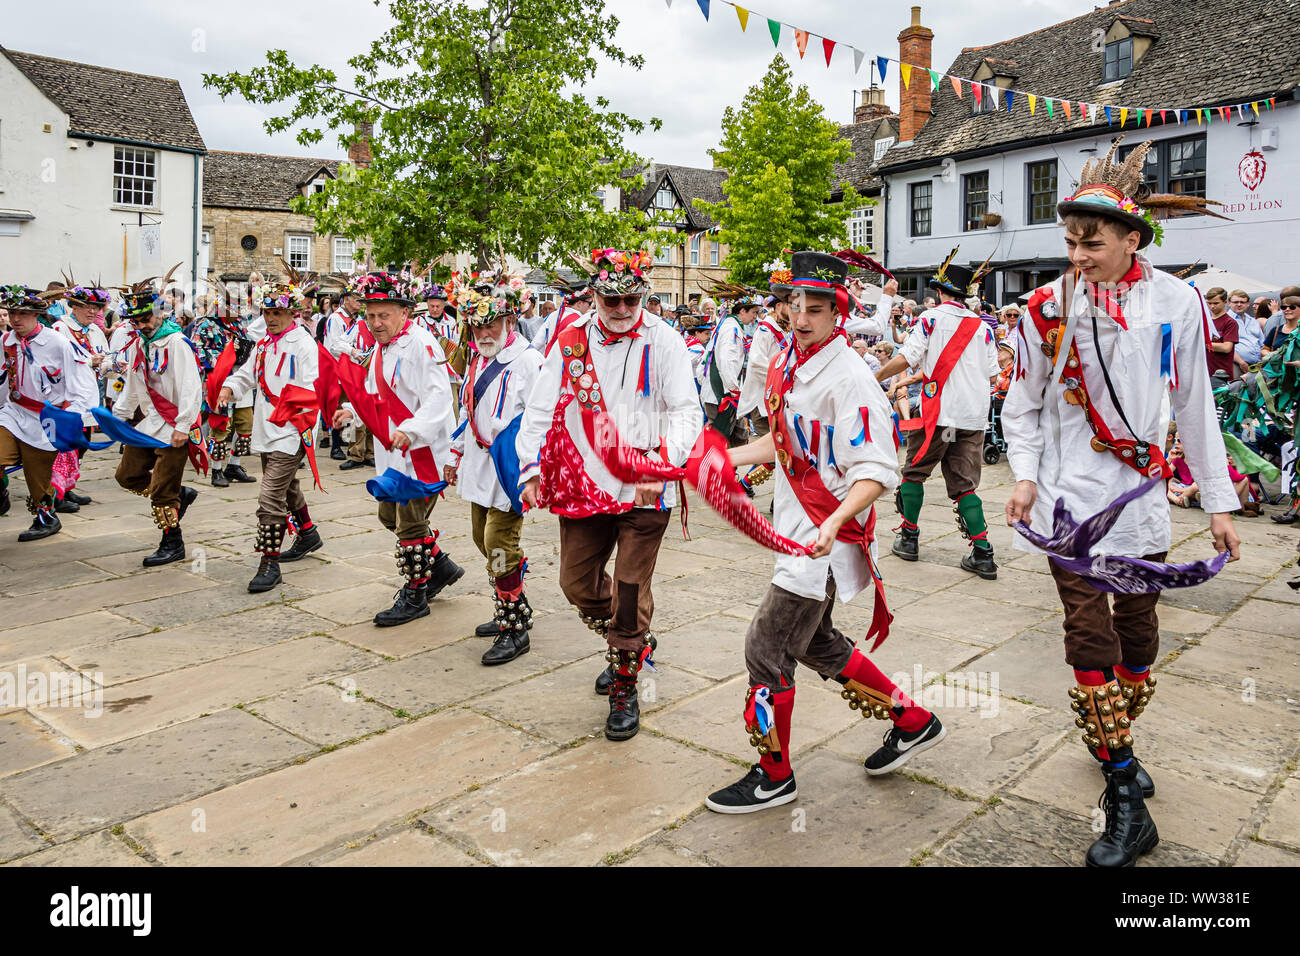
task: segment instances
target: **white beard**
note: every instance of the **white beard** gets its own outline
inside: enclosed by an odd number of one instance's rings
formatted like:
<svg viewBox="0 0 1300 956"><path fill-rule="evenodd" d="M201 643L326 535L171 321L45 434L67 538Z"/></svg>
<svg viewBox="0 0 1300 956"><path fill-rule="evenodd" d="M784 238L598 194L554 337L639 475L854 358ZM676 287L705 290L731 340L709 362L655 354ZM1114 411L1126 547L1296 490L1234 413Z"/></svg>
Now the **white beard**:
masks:
<svg viewBox="0 0 1300 956"><path fill-rule="evenodd" d="M505 343L508 337L509 330L503 327L502 331L498 338L487 343L485 343L476 339L475 343L478 351L485 359L492 359L505 347Z"/></svg>

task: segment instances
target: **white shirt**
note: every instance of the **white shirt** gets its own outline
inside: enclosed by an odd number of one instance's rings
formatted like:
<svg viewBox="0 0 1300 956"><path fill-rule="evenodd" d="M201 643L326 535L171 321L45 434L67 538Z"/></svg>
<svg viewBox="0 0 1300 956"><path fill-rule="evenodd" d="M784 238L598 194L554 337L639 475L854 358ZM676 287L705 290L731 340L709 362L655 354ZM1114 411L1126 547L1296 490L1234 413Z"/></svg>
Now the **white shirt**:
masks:
<svg viewBox="0 0 1300 956"><path fill-rule="evenodd" d="M748 364L742 384L737 414L743 417L758 408L762 407L766 373L772 359L784 347L786 338L775 324L765 319L758 322L750 344Z"/></svg>
<svg viewBox="0 0 1300 956"><path fill-rule="evenodd" d="M871 316L854 315L841 323L846 331L851 335L888 336L891 330L891 315L893 296L882 294Z"/></svg>
<svg viewBox="0 0 1300 956"><path fill-rule="evenodd" d="M1172 403L1188 462L1200 488L1203 507L1208 513L1231 512L1240 506L1227 471L1226 454L1215 411L1205 352L1207 313L1200 293L1175 277L1154 269L1144 257L1138 257L1144 279L1119 299L1128 330L1102 312L1096 324L1102 356L1125 415L1141 435L1131 436L1111 401L1092 335L1091 308L1083 281L1078 284L1070 307L1080 315L1074 339L1089 399L1116 438L1140 438L1163 450L1168 418L1164 405L1170 386L1161 373L1162 325L1170 325L1178 387L1172 391ZM1016 367L1001 418L1014 478L1038 483L1031 525L1039 533L1050 534L1054 504L1059 499L1078 521L1097 513L1117 497L1146 479L1108 451L1096 452L1090 445L1093 434L1081 409L1064 401L1064 386L1057 381L1044 396L1052 370L1051 359L1042 352L1042 338L1030 314L1019 324ZM1169 505L1161 487L1125 508L1111 532L1097 545L1096 553L1138 557L1170 549ZM1060 309L1062 279L1048 286ZM1038 551L1018 534L1014 545L1022 551ZM1059 438L1055 433L1053 409L1059 418Z"/></svg>
<svg viewBox="0 0 1300 956"><path fill-rule="evenodd" d="M54 323L55 330L80 346L79 335L88 341L91 355L106 355L109 351L108 341L102 329L94 322L83 328L72 316L61 318ZM91 374L97 379L105 374L110 365L110 361L103 361L98 369L90 368ZM87 410L83 415L83 425L93 427L95 423L93 415Z"/></svg>
<svg viewBox="0 0 1300 956"><path fill-rule="evenodd" d="M301 446L301 435L292 424L277 425L268 421L275 411L273 402L288 384L314 391L319 371L317 344L308 331L295 323L274 342L269 335L258 340L246 361L229 375L225 383L236 400L235 407L246 407L248 397L252 398L255 415L250 449L255 453L279 452L292 455L297 454ZM269 398L259 385L257 367L260 355L265 383L273 397Z"/></svg>
<svg viewBox="0 0 1300 956"><path fill-rule="evenodd" d="M382 350L382 371L390 387L412 415L399 421L390 421L390 432L401 431L410 438L412 448L430 448L438 475L433 480L442 480L442 467L451 462L451 434L455 425L452 388L442 347L428 330L412 322L406 333L377 348ZM376 440L374 449L376 473L381 474L391 467L410 477L417 477L409 452L402 450L388 451ZM365 383L367 394L379 395L376 358L371 356Z"/></svg>
<svg viewBox="0 0 1300 956"><path fill-rule="evenodd" d="M683 466L704 423L685 345L680 335L652 314L642 310L638 338L621 337L606 347L592 310L573 324L587 336L587 350L608 412L624 444L656 454L663 438L671 464ZM551 349L527 404L516 445L521 466L520 485L540 473L539 455L561 394L563 364L569 361L558 347ZM623 504L635 501L636 484L623 484L607 471L587 441L577 400L565 409L564 424L595 485ZM644 345L651 345L650 395L642 395L637 388ZM665 509L676 504L676 487L669 483L662 497Z"/></svg>
<svg viewBox="0 0 1300 956"><path fill-rule="evenodd" d="M701 398L705 403L719 404L722 396L716 394L712 384L711 369L716 366L724 393L730 393L738 390L745 357L743 328L735 316L728 316L719 322L706 348L702 365Z"/></svg>
<svg viewBox="0 0 1300 956"><path fill-rule="evenodd" d="M543 363L542 357L522 335L517 335L494 359L504 368L487 387L474 409L474 427L481 438L490 445L499 433L524 411L533 387L540 375ZM489 451L479 446L472 429L467 424L452 442L452 450L462 454L457 475L457 486L463 499L482 506L509 512L512 506L509 497L501 486ZM492 362L476 355L472 364L478 367L477 380ZM461 395L460 422L464 423L468 394ZM466 386L472 377L466 374Z"/></svg>
<svg viewBox="0 0 1300 956"><path fill-rule="evenodd" d="M323 343L325 347L336 360L342 354L350 350L348 339L349 334L359 320L359 316L350 316L340 307L330 314L326 321L326 329L323 339Z"/></svg>
<svg viewBox="0 0 1300 956"><path fill-rule="evenodd" d="M974 335L967 344L943 386L937 426L967 430L985 430L988 422L991 393L990 378L999 374L994 337L986 323L979 322ZM924 362L922 370L927 377L931 376L946 345L953 338L963 318L975 315L954 303L944 303L923 313L920 320L912 329L900 350L912 369ZM922 391L922 407L929 400Z"/></svg>
<svg viewBox="0 0 1300 956"><path fill-rule="evenodd" d="M128 423L138 408L145 417L133 427L154 439L170 443L173 431L187 432L198 421L203 397L201 376L195 354L182 333L178 331L151 342L146 350L143 336L135 336L125 352L127 367L122 392L112 408L114 416ZM174 424L167 421L156 407L149 393L150 388L177 408ZM135 357L143 352L144 357L142 368L135 368Z"/></svg>
<svg viewBox="0 0 1300 956"><path fill-rule="evenodd" d="M829 491L842 501L856 480L875 479L888 490L898 486L898 457L894 445L890 406L878 384L864 372L858 355L838 336L794 372L795 383L786 396L784 415L791 442L799 446L795 423L811 446L814 425L819 433L817 471ZM814 601L825 599L827 571L832 573L839 598L846 602L873 584L870 569L860 547L836 540L829 555L814 559L802 556L776 555L772 584ZM778 533L798 543L812 544L819 531L799 501L783 468L777 467L773 524ZM868 410L869 436L864 432L862 411ZM867 511L856 516L860 522L866 519ZM876 535L882 534L878 518Z"/></svg>
<svg viewBox="0 0 1300 956"><path fill-rule="evenodd" d="M5 349L15 348L14 376L22 394L33 401L61 406L67 401L67 410L82 413L98 404L98 392L87 353L70 340L42 326L31 338L21 343L13 329L4 332L2 341ZM25 408L9 397L15 382L10 380L10 371L6 363L0 366L0 424L17 439L35 448L54 450L41 427L39 413Z"/></svg>

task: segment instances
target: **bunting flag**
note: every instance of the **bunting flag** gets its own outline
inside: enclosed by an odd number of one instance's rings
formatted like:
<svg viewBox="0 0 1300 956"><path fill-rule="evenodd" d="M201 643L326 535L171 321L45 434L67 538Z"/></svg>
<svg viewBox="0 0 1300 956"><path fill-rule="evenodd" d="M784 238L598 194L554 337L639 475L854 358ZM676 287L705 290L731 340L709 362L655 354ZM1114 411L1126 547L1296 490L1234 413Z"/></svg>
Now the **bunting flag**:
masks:
<svg viewBox="0 0 1300 956"><path fill-rule="evenodd" d="M796 46L798 50L801 59L804 57L809 35L808 31L797 29L794 32Z"/></svg>
<svg viewBox="0 0 1300 956"><path fill-rule="evenodd" d="M1113 124L1112 112L1112 108L1109 106L1103 106L1104 112L1108 126Z"/></svg>
<svg viewBox="0 0 1300 956"><path fill-rule="evenodd" d="M910 88L910 78L912 67L910 64L900 64L900 73L905 90L906 89Z"/></svg>
<svg viewBox="0 0 1300 956"><path fill-rule="evenodd" d="M1047 112L1049 117L1053 116L1053 98L1045 98L1045 104Z"/></svg>
<svg viewBox="0 0 1300 956"><path fill-rule="evenodd" d="M1259 116L1258 103L1252 103L1251 106L1254 115Z"/></svg>
<svg viewBox="0 0 1300 956"><path fill-rule="evenodd" d="M862 63L865 56L864 52L855 48L853 49L854 65L854 70L855 74L859 72Z"/></svg>
<svg viewBox="0 0 1300 956"><path fill-rule="evenodd" d="M1080 108L1081 116L1085 121L1089 119L1089 104L1081 101L1078 104Z"/></svg>
<svg viewBox="0 0 1300 956"><path fill-rule="evenodd" d="M1129 111L1127 107L1121 107L1121 127L1123 128L1126 124L1127 116Z"/></svg>
<svg viewBox="0 0 1300 956"><path fill-rule="evenodd" d="M982 98L983 84L971 83L971 91L976 105L977 111L982 105Z"/></svg>
<svg viewBox="0 0 1300 956"><path fill-rule="evenodd" d="M1034 115L1036 109L1037 97L1033 94L1027 94L1031 115Z"/></svg>
<svg viewBox="0 0 1300 956"><path fill-rule="evenodd" d="M949 76L953 88L958 98L962 99L962 92L961 81L956 76Z"/></svg>
<svg viewBox="0 0 1300 956"><path fill-rule="evenodd" d="M709 19L709 14L710 0L697 0L697 3L703 14L706 21Z"/></svg>
<svg viewBox="0 0 1300 956"><path fill-rule="evenodd" d="M735 9L742 28L742 32L746 32L747 28L747 23L749 15L749 11L742 7L736 5Z"/></svg>
<svg viewBox="0 0 1300 956"><path fill-rule="evenodd" d="M1184 110L1179 110L1178 113L1179 121L1180 125L1185 125L1188 111Z"/></svg>
<svg viewBox="0 0 1300 956"><path fill-rule="evenodd" d="M929 74L932 82L932 91L937 91L939 84L939 75L937 71L933 69L927 68Z"/></svg>
<svg viewBox="0 0 1300 956"><path fill-rule="evenodd" d="M823 37L823 46L827 65L829 68L833 50L837 42Z"/></svg>
<svg viewBox="0 0 1300 956"><path fill-rule="evenodd" d="M881 56L877 56L876 61L877 68L882 84L885 80L886 76L886 67L888 62L888 58Z"/></svg>
<svg viewBox="0 0 1300 956"><path fill-rule="evenodd" d="M666 1L667 6L670 10L672 6L672 0L666 0Z"/></svg>
<svg viewBox="0 0 1300 956"><path fill-rule="evenodd" d="M1160 114L1162 125L1166 123L1166 110L1161 108Z"/></svg>
<svg viewBox="0 0 1300 956"><path fill-rule="evenodd" d="M1013 93L1012 89L1006 89L1004 92L1005 104L1007 112L1010 112L1012 107Z"/></svg>

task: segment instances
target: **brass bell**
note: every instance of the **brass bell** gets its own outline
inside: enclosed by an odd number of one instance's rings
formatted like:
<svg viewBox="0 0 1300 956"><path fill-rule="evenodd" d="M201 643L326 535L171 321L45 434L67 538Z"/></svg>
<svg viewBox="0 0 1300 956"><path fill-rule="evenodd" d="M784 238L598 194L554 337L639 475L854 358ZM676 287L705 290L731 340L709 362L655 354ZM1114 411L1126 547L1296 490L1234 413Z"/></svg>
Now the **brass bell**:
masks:
<svg viewBox="0 0 1300 956"><path fill-rule="evenodd" d="M1115 721L1106 721L1102 724L1107 733L1114 733L1116 729Z"/></svg>
<svg viewBox="0 0 1300 956"><path fill-rule="evenodd" d="M751 734L749 741L751 745L757 747L761 742L761 738L755 734Z"/></svg>
<svg viewBox="0 0 1300 956"><path fill-rule="evenodd" d="M1129 699L1122 697L1113 704L1114 710L1122 712L1126 710L1129 705Z"/></svg>
<svg viewBox="0 0 1300 956"><path fill-rule="evenodd" d="M1107 703L1102 703L1098 709L1099 713L1103 716L1110 716L1112 713L1112 707Z"/></svg>
<svg viewBox="0 0 1300 956"><path fill-rule="evenodd" d="M1106 688L1107 692L1111 696L1115 696L1119 694L1119 687L1118 683L1112 683Z"/></svg>
<svg viewBox="0 0 1300 956"><path fill-rule="evenodd" d="M853 697L853 692L847 689L841 690L841 695L842 699L848 700Z"/></svg>
<svg viewBox="0 0 1300 956"><path fill-rule="evenodd" d="M1148 676L1145 682L1147 687L1149 691L1153 690L1156 686L1157 682L1155 676Z"/></svg>
<svg viewBox="0 0 1300 956"><path fill-rule="evenodd" d="M855 710L859 709L860 704L856 697L848 699L848 705L851 710Z"/></svg>
<svg viewBox="0 0 1300 956"><path fill-rule="evenodd" d="M1119 746L1119 741L1114 738L1109 738L1107 741L1107 747L1110 749L1117 749Z"/></svg>
<svg viewBox="0 0 1300 956"><path fill-rule="evenodd" d="M765 744L760 744L757 749L760 755L766 755L770 753L770 748Z"/></svg>
<svg viewBox="0 0 1300 956"><path fill-rule="evenodd" d="M1075 721L1075 725L1079 728L1084 728L1086 724L1084 718L1078 717Z"/></svg>
<svg viewBox="0 0 1300 956"><path fill-rule="evenodd" d="M1133 744L1133 738L1131 735L1125 734L1122 739L1123 745L1130 748Z"/></svg>
<svg viewBox="0 0 1300 956"><path fill-rule="evenodd" d="M1090 735L1097 733L1098 728L1096 724L1091 722L1087 722L1085 726L1086 731Z"/></svg>
<svg viewBox="0 0 1300 956"><path fill-rule="evenodd" d="M1128 717L1124 716L1120 716L1118 719L1118 724L1121 729L1126 729L1131 726L1131 721Z"/></svg>

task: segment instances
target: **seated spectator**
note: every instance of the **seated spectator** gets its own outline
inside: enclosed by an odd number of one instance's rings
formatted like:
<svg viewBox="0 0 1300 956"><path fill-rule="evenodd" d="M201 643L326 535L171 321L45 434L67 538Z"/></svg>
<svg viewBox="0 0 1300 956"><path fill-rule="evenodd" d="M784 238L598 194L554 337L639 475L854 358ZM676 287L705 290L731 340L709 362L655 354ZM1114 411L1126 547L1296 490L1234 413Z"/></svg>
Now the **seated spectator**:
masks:
<svg viewBox="0 0 1300 956"><path fill-rule="evenodd" d="M1170 503L1185 508L1193 506L1199 507L1199 490L1184 456L1181 438L1175 433L1173 445L1168 461L1175 474L1167 481L1167 496Z"/></svg>
<svg viewBox="0 0 1300 956"><path fill-rule="evenodd" d="M1282 322L1277 324L1270 325L1270 330L1266 333L1262 349L1262 353L1265 357L1284 345L1286 340L1300 325L1300 296L1288 296L1283 299L1281 306Z"/></svg>

